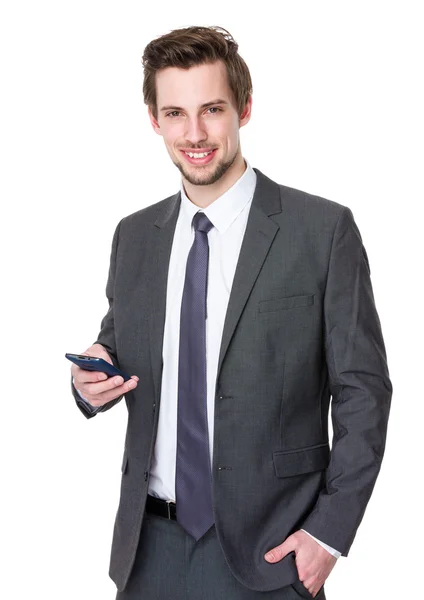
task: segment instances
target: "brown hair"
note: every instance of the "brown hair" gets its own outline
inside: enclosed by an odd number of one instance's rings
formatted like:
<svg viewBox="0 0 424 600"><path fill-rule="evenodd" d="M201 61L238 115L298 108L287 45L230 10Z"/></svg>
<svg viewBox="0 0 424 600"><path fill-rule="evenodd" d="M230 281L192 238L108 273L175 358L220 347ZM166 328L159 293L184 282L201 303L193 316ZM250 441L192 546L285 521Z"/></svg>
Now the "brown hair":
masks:
<svg viewBox="0 0 424 600"><path fill-rule="evenodd" d="M142 60L144 71L143 91L144 103L149 106L155 119L158 119L158 112L156 92L156 71L170 66L187 69L195 65L211 63L221 59L226 67L229 86L232 92L239 117L246 106L249 96L253 91L251 78L249 70L244 60L238 53L238 45L229 32L221 27L215 26L208 27L198 26L192 26L174 30L151 41L144 49Z"/></svg>

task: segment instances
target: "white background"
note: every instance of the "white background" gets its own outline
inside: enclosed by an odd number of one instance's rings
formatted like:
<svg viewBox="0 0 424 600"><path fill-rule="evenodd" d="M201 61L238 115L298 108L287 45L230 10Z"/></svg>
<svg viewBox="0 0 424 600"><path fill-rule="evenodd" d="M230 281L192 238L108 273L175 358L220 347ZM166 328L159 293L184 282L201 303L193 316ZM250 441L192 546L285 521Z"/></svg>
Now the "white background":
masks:
<svg viewBox="0 0 424 600"><path fill-rule="evenodd" d="M8 1L1 4L0 22L1 214L2 302L1 318L2 402L0 448L2 462L0 596L8 600L24 598L102 600L115 598L115 586L107 575L113 523L117 506L126 416L124 401L108 413L86 421L70 394L70 364L64 357L65 352L82 352L96 339L101 319L107 308L105 289L113 230L122 217L178 191L179 171L172 165L162 140L151 127L142 98L142 52L148 41L174 28L192 25L219 25L231 31L253 78L253 113L250 123L240 130L243 156L273 180L334 200L351 207L369 256L374 294L383 329L394 390L385 457L377 484L348 558L340 558L326 584L328 600L417 598L422 592L422 497L418 491L422 477L423 378L422 208L423 198L423 42L420 2L288 2L232 3L101 1Z"/></svg>

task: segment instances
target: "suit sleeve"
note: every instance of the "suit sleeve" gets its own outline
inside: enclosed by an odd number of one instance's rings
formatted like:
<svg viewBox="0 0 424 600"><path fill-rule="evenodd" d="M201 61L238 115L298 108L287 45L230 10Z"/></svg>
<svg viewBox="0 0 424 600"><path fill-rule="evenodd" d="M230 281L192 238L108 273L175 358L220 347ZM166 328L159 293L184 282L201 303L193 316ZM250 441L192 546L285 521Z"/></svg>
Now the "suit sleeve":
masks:
<svg viewBox="0 0 424 600"><path fill-rule="evenodd" d="M376 309L370 276L369 261L351 210L345 206L335 228L330 256L324 302L325 338L325 348L330 390L332 396L331 413L333 428L333 438L329 464L326 473L326 486L319 496L316 504L302 526L308 532L330 546L339 550L343 556L347 556L373 490L383 459L392 393L392 386L389 376L385 349L379 317Z"/></svg>
<svg viewBox="0 0 424 600"><path fill-rule="evenodd" d="M317 538L313 537L308 531L301 529L311 537L319 544L323 547L331 554L336 558L340 558L341 554L340 552L333 548L329 546Z"/></svg>
<svg viewBox="0 0 424 600"><path fill-rule="evenodd" d="M101 322L99 335L93 344L101 344L109 354L114 365L120 369L118 362L115 337L114 320L114 294L117 250L118 248L120 227L122 220L118 223L113 236L108 277L106 288L106 295L108 300L109 306L108 310ZM122 395L100 407L93 408L83 399L74 385L71 376L71 390L78 407L86 418L91 418L100 412L105 412L117 404L124 397Z"/></svg>

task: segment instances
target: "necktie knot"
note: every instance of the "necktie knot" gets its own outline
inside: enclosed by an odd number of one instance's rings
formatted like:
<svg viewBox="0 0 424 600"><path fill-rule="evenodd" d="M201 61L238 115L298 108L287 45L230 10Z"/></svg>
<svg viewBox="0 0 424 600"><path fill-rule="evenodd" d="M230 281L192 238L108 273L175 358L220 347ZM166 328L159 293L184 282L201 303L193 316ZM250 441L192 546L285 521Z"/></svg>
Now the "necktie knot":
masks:
<svg viewBox="0 0 424 600"><path fill-rule="evenodd" d="M194 215L192 223L195 230L196 231L201 231L207 233L208 233L213 226L213 225L206 215L202 212L199 211Z"/></svg>

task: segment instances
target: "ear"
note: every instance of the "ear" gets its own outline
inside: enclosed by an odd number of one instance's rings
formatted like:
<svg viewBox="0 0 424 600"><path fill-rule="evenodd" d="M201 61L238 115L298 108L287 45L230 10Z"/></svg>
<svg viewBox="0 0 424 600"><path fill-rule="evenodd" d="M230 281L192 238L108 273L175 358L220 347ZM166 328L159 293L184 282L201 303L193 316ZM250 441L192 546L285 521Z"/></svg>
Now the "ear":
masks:
<svg viewBox="0 0 424 600"><path fill-rule="evenodd" d="M252 104L252 95L249 95L249 97L246 105L242 113L239 118L239 127L241 127L245 125L249 122L251 116Z"/></svg>
<svg viewBox="0 0 424 600"><path fill-rule="evenodd" d="M160 126L158 122L153 115L151 109L149 105L148 110L148 115L151 122L152 126L154 130L158 135L162 135L160 128Z"/></svg>

